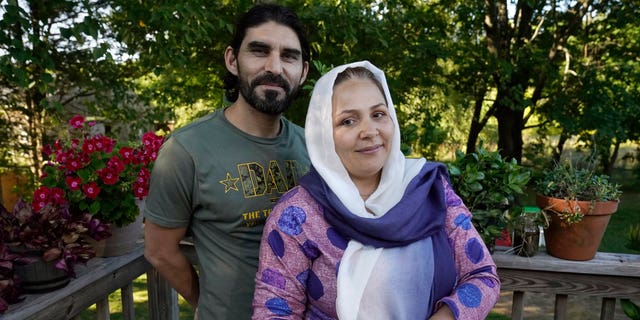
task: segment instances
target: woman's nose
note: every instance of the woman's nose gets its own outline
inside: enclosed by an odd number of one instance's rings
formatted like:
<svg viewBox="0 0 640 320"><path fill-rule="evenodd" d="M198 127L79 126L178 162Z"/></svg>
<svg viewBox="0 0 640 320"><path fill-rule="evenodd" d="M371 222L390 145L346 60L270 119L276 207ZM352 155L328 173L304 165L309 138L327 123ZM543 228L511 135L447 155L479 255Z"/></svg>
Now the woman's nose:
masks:
<svg viewBox="0 0 640 320"><path fill-rule="evenodd" d="M379 133L377 125L371 121L364 121L363 120L360 134L361 138L368 138L376 136Z"/></svg>

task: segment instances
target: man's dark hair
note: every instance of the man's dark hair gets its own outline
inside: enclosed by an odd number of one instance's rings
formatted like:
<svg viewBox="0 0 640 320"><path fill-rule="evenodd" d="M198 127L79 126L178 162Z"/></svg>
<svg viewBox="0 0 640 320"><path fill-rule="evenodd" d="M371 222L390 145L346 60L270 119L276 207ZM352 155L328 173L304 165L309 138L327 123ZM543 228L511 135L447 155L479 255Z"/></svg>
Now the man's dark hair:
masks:
<svg viewBox="0 0 640 320"><path fill-rule="evenodd" d="M237 57L241 44L245 37L247 29L261 25L268 22L274 22L289 27L297 34L301 47L303 62L308 62L310 59L310 52L309 43L301 22L295 12L291 9L283 6L271 4L261 4L253 7L240 18L237 22L232 40L230 44L234 54ZM237 101L238 96L238 77L228 71L223 79L226 99L231 102Z"/></svg>

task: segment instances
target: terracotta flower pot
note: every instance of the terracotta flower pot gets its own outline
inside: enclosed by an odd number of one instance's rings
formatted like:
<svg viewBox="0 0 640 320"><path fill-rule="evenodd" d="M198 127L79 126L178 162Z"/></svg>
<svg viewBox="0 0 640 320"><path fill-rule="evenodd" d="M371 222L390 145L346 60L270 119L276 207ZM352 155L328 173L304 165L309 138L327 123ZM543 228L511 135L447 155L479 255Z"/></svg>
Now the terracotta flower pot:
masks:
<svg viewBox="0 0 640 320"><path fill-rule="evenodd" d="M592 259L595 255L597 251L612 214L617 211L618 201L595 202L587 201L571 201L563 199L547 197L538 194L536 197L536 205L546 212L550 221L549 226L544 233L547 252L552 256L563 259L583 261ZM584 216L581 221L569 224L560 219L559 213L573 212L578 208Z"/></svg>

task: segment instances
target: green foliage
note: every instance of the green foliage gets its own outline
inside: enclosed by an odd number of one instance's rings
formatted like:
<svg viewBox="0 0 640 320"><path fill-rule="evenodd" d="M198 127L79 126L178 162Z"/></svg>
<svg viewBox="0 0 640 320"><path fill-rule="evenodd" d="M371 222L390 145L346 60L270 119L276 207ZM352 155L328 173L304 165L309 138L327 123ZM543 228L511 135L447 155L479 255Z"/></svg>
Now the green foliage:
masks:
<svg viewBox="0 0 640 320"><path fill-rule="evenodd" d="M630 319L635 320L640 320L640 307L634 303L629 299L621 299L620 302L621 308L622 306L623 311Z"/></svg>
<svg viewBox="0 0 640 320"><path fill-rule="evenodd" d="M562 7L544 6L543 2L515 1L516 15L503 8L503 2L489 8L484 2L454 1L368 1L287 0L278 2L294 8L308 30L313 59L324 64L313 64L302 94L285 116L298 124L304 124L310 89L325 67L366 59L385 70L403 131L403 152L435 158L437 151L450 153L464 145L475 146L477 139L497 139L502 153L520 159L516 151L522 147L526 158L555 148L559 153L564 145L553 146L550 135L564 133L567 138L580 137L580 145L597 151L603 168L615 162L619 143L639 140L640 92L640 40L639 6L616 0L595 3L577 2ZM133 134L149 130L152 125L166 130L171 121L176 127L224 105L221 77L226 73L222 57L232 33L236 18L256 2L249 0L177 0L169 2L114 0L62 0L58 1L3 1L0 10L0 79L2 112L0 118L0 163L33 165L34 174L42 160L35 150L56 134L50 131L73 113L104 117L105 123ZM519 138L524 129L538 127L541 144L532 149Z"/></svg>
<svg viewBox="0 0 640 320"><path fill-rule="evenodd" d="M452 185L465 204L473 214L472 222L487 244L499 236L501 232L507 225L509 208L515 210L516 196L524 194L524 189L530 179L531 171L517 164L515 160L506 160L496 151L489 151L484 148L481 143L476 152L467 154L457 151L455 161L447 164Z"/></svg>
<svg viewBox="0 0 640 320"><path fill-rule="evenodd" d="M593 169L587 168L580 168L575 164L570 161L562 161L554 165L551 169L545 170L542 176L535 184L535 190L539 193L546 196L564 199L583 201L604 201L619 200L621 193L619 189L619 185L609 181L609 176L604 174L598 175Z"/></svg>
<svg viewBox="0 0 640 320"><path fill-rule="evenodd" d="M625 246L631 250L640 251L640 224L635 224L637 225L630 225L626 233L626 237L627 243Z"/></svg>

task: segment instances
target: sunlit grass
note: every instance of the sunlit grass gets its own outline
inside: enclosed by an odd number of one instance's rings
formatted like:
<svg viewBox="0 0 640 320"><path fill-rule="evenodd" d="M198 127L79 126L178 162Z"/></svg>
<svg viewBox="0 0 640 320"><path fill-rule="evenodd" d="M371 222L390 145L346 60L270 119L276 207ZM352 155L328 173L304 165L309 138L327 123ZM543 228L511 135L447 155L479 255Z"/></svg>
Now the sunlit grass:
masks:
<svg viewBox="0 0 640 320"><path fill-rule="evenodd" d="M149 319L148 303L147 284L146 274L144 274L133 281L133 294L135 313L135 319L145 320ZM122 320L123 318L122 312L121 293L119 289L109 295L109 302L110 318L114 320ZM193 310L183 298L179 295L179 319L193 319ZM80 314L80 320L91 320L96 319L96 305L93 305Z"/></svg>

